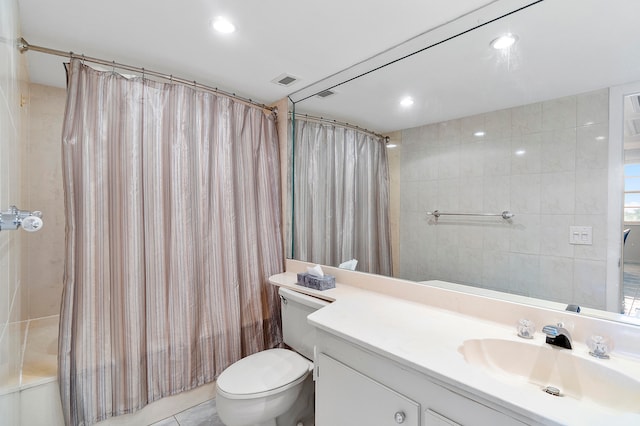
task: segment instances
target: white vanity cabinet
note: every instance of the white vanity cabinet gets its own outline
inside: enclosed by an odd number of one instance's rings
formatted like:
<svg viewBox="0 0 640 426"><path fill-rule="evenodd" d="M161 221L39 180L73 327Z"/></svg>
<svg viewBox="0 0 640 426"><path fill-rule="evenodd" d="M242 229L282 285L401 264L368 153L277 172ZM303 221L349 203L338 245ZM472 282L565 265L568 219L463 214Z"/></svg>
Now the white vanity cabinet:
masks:
<svg viewBox="0 0 640 426"><path fill-rule="evenodd" d="M400 424L408 426L420 426L420 408L419 404L323 353L318 356L317 368L322 376L316 382L316 425L367 425L396 426Z"/></svg>
<svg viewBox="0 0 640 426"><path fill-rule="evenodd" d="M316 360L316 426L449 426L453 425L494 426L532 424L501 411L499 407L493 407L473 399L451 387L401 364L322 331L319 333Z"/></svg>

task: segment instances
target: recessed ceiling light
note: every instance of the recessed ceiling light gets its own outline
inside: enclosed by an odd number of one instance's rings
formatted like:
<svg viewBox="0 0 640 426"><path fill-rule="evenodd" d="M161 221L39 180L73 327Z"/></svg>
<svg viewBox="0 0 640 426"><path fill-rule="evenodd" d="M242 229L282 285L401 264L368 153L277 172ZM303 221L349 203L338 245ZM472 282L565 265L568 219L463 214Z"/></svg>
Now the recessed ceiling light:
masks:
<svg viewBox="0 0 640 426"><path fill-rule="evenodd" d="M501 36L493 40L490 44L494 49L501 50L510 48L518 39L516 35L509 33Z"/></svg>
<svg viewBox="0 0 640 426"><path fill-rule="evenodd" d="M486 133L483 131L478 131L473 134L473 135L477 137L481 137L485 136Z"/></svg>
<svg viewBox="0 0 640 426"><path fill-rule="evenodd" d="M211 24L214 30L220 33L227 34L235 32L235 27L233 23L227 19L223 17L216 17Z"/></svg>
<svg viewBox="0 0 640 426"><path fill-rule="evenodd" d="M414 99L408 96L407 96L400 101L400 105L404 107L409 107L413 105L414 103Z"/></svg>
<svg viewBox="0 0 640 426"><path fill-rule="evenodd" d="M605 140L607 138L604 136L597 136L595 139L599 141Z"/></svg>
<svg viewBox="0 0 640 426"><path fill-rule="evenodd" d="M526 151L522 149L520 150L515 151L515 155L520 156L522 156L527 153L526 152Z"/></svg>
<svg viewBox="0 0 640 426"><path fill-rule="evenodd" d="M387 143L386 146L386 148L393 148L397 147L397 145L392 143Z"/></svg>

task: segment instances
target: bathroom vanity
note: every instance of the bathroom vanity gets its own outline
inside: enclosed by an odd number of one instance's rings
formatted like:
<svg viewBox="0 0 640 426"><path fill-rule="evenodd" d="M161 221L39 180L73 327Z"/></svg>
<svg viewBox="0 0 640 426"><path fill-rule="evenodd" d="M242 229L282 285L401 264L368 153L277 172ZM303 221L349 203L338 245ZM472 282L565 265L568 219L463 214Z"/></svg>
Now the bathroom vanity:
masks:
<svg viewBox="0 0 640 426"><path fill-rule="evenodd" d="M488 298L395 279L327 268L337 279L336 288L320 292L297 286L295 273L307 268L305 262L287 261L287 272L270 277L271 284L288 287L334 302L310 315L307 320L318 329L314 374L316 381L316 426L365 425L551 425L555 424L598 425L606 424L625 425L640 425L640 330L635 326ZM573 349L556 348L545 343L542 326L563 322L573 335ZM617 342L608 360L591 357L585 342L590 333L605 334ZM536 323L534 338L529 340L517 337L516 325L522 317ZM548 385L557 388L561 394L555 395L543 391Z"/></svg>
<svg viewBox="0 0 640 426"><path fill-rule="evenodd" d="M394 425L399 424L411 426L430 425L522 425L515 414L503 407L497 406L434 377L430 377L349 343L322 331L316 365L316 425Z"/></svg>

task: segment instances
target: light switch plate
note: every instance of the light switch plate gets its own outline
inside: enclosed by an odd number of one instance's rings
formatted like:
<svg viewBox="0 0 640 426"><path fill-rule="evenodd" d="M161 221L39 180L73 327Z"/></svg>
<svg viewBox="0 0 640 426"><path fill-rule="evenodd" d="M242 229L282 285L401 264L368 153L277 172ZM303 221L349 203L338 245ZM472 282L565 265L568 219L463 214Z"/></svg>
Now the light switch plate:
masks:
<svg viewBox="0 0 640 426"><path fill-rule="evenodd" d="M592 245L593 241L592 226L569 226L569 243L576 245Z"/></svg>

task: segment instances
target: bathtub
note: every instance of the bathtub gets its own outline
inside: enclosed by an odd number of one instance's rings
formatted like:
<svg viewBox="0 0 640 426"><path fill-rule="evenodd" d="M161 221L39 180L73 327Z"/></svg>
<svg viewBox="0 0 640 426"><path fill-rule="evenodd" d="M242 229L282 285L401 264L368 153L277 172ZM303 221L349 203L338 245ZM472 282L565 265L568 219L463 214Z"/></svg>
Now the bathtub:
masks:
<svg viewBox="0 0 640 426"><path fill-rule="evenodd" d="M57 362L58 326L59 320L58 315L47 317L32 319L11 324L6 332L11 334L5 338L20 342L21 352L18 366L9 377L4 377L0 389L0 396L3 404L9 404L11 409L5 411L13 414L12 418L7 426L27 425L32 426L64 426L64 423L57 379Z"/></svg>
<svg viewBox="0 0 640 426"><path fill-rule="evenodd" d="M33 319L12 324L8 332L13 334L9 338L22 340L22 354L19 367L13 377L4 378L4 383L0 383L0 426L64 426L57 375L58 327L59 319L57 315L48 317ZM111 418L96 424L101 426L150 425L215 397L215 383L209 383L189 391L153 402L135 413ZM5 413L11 413L13 418L9 419L3 417Z"/></svg>

